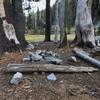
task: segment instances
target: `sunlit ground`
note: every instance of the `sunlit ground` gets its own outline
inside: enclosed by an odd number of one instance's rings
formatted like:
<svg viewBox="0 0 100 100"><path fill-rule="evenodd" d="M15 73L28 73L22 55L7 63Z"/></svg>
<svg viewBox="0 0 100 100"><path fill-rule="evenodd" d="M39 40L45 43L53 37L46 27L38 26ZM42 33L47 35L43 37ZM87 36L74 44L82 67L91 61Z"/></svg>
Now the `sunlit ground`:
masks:
<svg viewBox="0 0 100 100"><path fill-rule="evenodd" d="M26 40L29 42L37 42L44 41L45 36L43 35L27 35L29 34L25 35ZM69 34L68 36L67 34L68 40L69 41L73 40L75 35L73 34ZM51 35L51 40L54 41L54 34ZM60 40L60 36L59 34L59 38Z"/></svg>

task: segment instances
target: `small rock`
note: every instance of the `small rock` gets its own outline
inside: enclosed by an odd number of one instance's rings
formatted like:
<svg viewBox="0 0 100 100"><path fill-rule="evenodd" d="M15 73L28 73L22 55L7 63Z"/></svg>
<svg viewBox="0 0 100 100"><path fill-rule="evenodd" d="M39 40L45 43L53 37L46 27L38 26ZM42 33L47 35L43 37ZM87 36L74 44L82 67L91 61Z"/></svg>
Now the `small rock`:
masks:
<svg viewBox="0 0 100 100"><path fill-rule="evenodd" d="M48 75L47 78L49 81L56 81L57 79L55 75L54 74L53 72L52 74Z"/></svg>

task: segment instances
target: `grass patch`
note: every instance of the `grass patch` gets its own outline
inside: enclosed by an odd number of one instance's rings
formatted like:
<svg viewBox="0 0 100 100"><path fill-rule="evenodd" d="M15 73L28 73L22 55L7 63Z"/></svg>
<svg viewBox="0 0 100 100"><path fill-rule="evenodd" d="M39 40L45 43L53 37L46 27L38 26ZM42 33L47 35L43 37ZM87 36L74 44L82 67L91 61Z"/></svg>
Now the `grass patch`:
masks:
<svg viewBox="0 0 100 100"><path fill-rule="evenodd" d="M32 42L37 42L44 41L45 36L43 35L30 35L26 34L25 37L25 38L29 43ZM73 40L75 35L74 34L70 34L66 36L68 36L68 41L69 41ZM54 34L51 35L51 40L54 41ZM59 38L60 40L60 36L59 34Z"/></svg>

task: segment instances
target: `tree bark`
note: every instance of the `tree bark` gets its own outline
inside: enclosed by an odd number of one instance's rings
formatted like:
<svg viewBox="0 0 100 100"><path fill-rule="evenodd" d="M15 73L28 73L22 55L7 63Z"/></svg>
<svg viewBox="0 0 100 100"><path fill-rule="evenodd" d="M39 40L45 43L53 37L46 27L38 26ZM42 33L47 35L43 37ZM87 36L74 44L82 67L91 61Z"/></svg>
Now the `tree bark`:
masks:
<svg viewBox="0 0 100 100"><path fill-rule="evenodd" d="M59 13L58 17L59 15L59 19L60 33L60 43L59 47L63 47L67 45L67 39L66 35L67 37L66 32L65 18L65 0L58 0L59 4Z"/></svg>
<svg viewBox="0 0 100 100"><path fill-rule="evenodd" d="M11 44L7 38L5 34L3 28L3 24L2 26L3 23L1 17L0 20L0 54L1 54L6 51L9 50L10 46L11 48Z"/></svg>
<svg viewBox="0 0 100 100"><path fill-rule="evenodd" d="M25 35L24 37L25 33L25 17L23 13L22 4L22 0L13 0L13 4L12 2L13 8L13 23L15 28L16 34L17 37L20 43L22 48L26 48L26 47L28 44L25 39Z"/></svg>
<svg viewBox="0 0 100 100"><path fill-rule="evenodd" d="M50 17L50 0L46 0L46 23L45 36L45 41L47 42L51 41L50 36L51 32L51 28Z"/></svg>
<svg viewBox="0 0 100 100"><path fill-rule="evenodd" d="M94 47L95 46L95 42L94 29L94 25L93 27L91 12L92 0L78 0L77 3L76 19L75 23L76 29L76 41L75 45L81 44L82 43L88 46L89 47Z"/></svg>
<svg viewBox="0 0 100 100"><path fill-rule="evenodd" d="M6 15L5 15L7 19L8 22L14 25L15 31L16 31L16 35L20 43L22 49L23 48L24 49L27 45L28 43L26 41L24 36L25 32L25 18L23 13L22 4L22 0L4 0L4 4L5 12Z"/></svg>
<svg viewBox="0 0 100 100"><path fill-rule="evenodd" d="M58 37L60 30L59 23L59 19L58 15L59 17L58 13L59 14L58 10L59 6L59 2L57 0L55 10L55 14L54 18L55 16L54 21L54 35L55 33L54 43L56 43L57 45L58 41Z"/></svg>
<svg viewBox="0 0 100 100"><path fill-rule="evenodd" d="M13 46L12 44L7 38L4 32L3 26L3 22L1 17L5 17L5 12L4 5L3 4L4 0L0 0L0 8L1 6L0 11L0 54L1 54L6 51L10 51Z"/></svg>

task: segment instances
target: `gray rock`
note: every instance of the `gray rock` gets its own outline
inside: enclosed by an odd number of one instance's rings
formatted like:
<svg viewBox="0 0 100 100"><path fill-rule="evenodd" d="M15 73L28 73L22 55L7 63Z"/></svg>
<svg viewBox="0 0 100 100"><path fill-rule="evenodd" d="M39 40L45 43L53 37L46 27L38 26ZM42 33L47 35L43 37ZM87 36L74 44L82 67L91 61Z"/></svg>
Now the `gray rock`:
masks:
<svg viewBox="0 0 100 100"><path fill-rule="evenodd" d="M52 64L54 64L58 65L62 63L62 60L51 56L46 57L44 59L48 62Z"/></svg>

